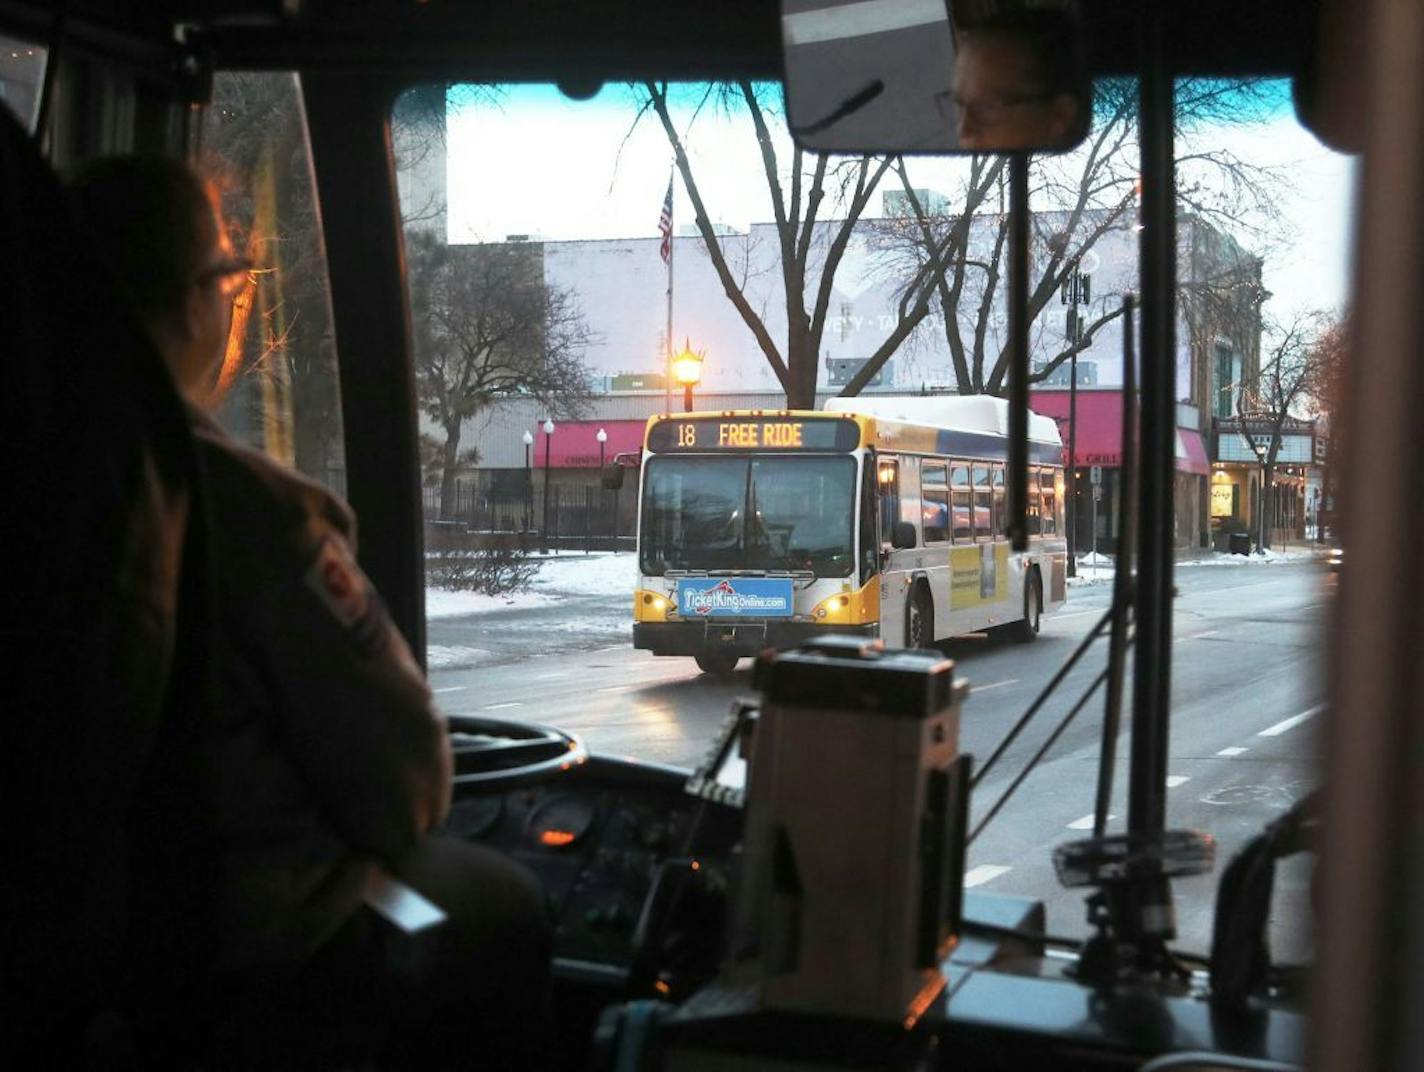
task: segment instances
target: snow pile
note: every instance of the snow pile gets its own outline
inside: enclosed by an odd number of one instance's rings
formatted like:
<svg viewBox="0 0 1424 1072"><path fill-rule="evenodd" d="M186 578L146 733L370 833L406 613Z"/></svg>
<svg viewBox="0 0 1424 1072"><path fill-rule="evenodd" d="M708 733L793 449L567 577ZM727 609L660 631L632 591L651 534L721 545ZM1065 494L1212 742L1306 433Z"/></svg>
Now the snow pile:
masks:
<svg viewBox="0 0 1424 1072"><path fill-rule="evenodd" d="M486 649L462 646L427 645L427 665L429 670L457 668L477 665L492 657L493 653Z"/></svg>
<svg viewBox="0 0 1424 1072"><path fill-rule="evenodd" d="M630 600L637 581L636 558L634 554L597 553L593 554L565 554L552 557L544 563L532 585L534 591L585 596L626 597Z"/></svg>
<svg viewBox="0 0 1424 1072"><path fill-rule="evenodd" d="M1213 552L1203 557L1179 560L1177 566L1190 566L1271 565L1308 563L1323 558L1327 552L1325 548L1296 546L1281 550L1267 549L1262 553L1253 552L1247 556L1220 552Z"/></svg>
<svg viewBox="0 0 1424 1072"><path fill-rule="evenodd" d="M567 596L598 596L612 599L631 600L636 581L636 556L630 554L566 552L545 557L533 556L535 561L543 560L529 590L496 596L426 587L426 612L428 620L543 607L559 603Z"/></svg>
<svg viewBox="0 0 1424 1072"><path fill-rule="evenodd" d="M426 615L428 620L544 606L557 602L556 597L534 590L495 596L482 593L449 590L426 587Z"/></svg>

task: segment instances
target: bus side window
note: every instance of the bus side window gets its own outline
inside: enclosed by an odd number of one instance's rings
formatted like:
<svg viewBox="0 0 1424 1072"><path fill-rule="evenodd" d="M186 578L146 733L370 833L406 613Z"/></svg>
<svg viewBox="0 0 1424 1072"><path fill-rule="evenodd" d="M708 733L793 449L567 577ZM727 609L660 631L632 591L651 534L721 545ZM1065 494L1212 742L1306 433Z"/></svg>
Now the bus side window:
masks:
<svg viewBox="0 0 1424 1072"><path fill-rule="evenodd" d="M1040 473L1042 507L1041 512L1041 532L1045 535L1055 534L1057 530L1056 523L1055 482L1055 470L1045 467Z"/></svg>
<svg viewBox="0 0 1424 1072"><path fill-rule="evenodd" d="M972 542L974 535L969 466L959 464L951 466L951 483L953 510L953 537L956 542Z"/></svg>
<svg viewBox="0 0 1424 1072"><path fill-rule="evenodd" d="M996 463L991 470L993 501L993 525L992 532L995 538L1002 536L1007 526L1005 471L1004 466Z"/></svg>
<svg viewBox="0 0 1424 1072"><path fill-rule="evenodd" d="M926 461L922 463L922 513L924 543L944 542L949 539L949 507L944 463Z"/></svg>
<svg viewBox="0 0 1424 1072"><path fill-rule="evenodd" d="M1039 493L1040 481L1038 468L1030 466L1027 473L1026 516L1025 522L1026 532L1030 535L1041 535L1041 509L1042 501Z"/></svg>
<svg viewBox="0 0 1424 1072"><path fill-rule="evenodd" d="M993 538L992 490L990 480L990 468L986 465L976 465L972 468L973 490L973 514L974 536L976 540Z"/></svg>

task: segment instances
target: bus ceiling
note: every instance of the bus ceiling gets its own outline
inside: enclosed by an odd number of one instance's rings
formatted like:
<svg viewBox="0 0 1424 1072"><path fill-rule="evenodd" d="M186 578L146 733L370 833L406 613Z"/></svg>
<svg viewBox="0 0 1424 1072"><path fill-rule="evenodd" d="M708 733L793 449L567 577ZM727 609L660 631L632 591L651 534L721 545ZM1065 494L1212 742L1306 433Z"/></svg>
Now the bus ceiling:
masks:
<svg viewBox="0 0 1424 1072"><path fill-rule="evenodd" d="M63 18L68 46L80 53L145 66L156 76L168 72L176 25L203 28L222 66L279 69L328 68L378 70L428 81L433 78L612 80L663 75L683 80L740 75L777 78L782 66L778 0L739 0L606 3L598 0L539 5L513 0L457 4L414 1L358 6L333 0L0 0L0 28L30 40L47 41L58 17ZM1168 65L1177 73L1229 75L1288 75L1310 70L1317 40L1319 0L1199 0L1190 4L1168 4ZM1089 70L1099 76L1133 74L1140 66L1141 48L1135 20L1145 5L1138 0L1082 0Z"/></svg>

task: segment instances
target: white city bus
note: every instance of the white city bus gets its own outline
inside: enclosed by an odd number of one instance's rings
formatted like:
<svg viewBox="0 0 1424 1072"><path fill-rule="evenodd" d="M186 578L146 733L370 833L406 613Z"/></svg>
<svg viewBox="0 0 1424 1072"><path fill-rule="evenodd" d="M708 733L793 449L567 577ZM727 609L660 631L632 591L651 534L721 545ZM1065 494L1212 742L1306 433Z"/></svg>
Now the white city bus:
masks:
<svg viewBox="0 0 1424 1072"><path fill-rule="evenodd" d="M695 413L650 418L642 459L638 536L638 581L634 599L634 646L661 655L693 656L705 672L728 673L742 656L795 645L814 635L837 633L882 638L888 646L925 646L954 635L1004 627L1029 640L1037 633L1041 614L1065 599L1066 545L1063 536L1061 442L1052 419L1030 417L1029 549L1014 553L1005 537L1008 403L990 396L833 399L824 412L774 411Z"/></svg>

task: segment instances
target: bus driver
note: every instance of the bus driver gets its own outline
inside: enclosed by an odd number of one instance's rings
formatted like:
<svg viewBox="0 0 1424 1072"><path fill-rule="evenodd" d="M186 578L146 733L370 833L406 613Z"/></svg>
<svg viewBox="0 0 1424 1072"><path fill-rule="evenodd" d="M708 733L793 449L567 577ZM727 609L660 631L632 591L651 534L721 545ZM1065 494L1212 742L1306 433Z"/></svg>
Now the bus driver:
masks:
<svg viewBox="0 0 1424 1072"><path fill-rule="evenodd" d="M173 802L184 814L155 820L189 832L136 865L171 873L176 891L212 875L211 900L196 913L138 904L139 934L131 955L138 1026L162 1001L197 993L196 1025L173 1016L152 1032L165 1042L184 1029L221 1065L303 1067L375 1057L382 1067L452 1067L469 1063L472 1041L488 1067L537 1068L545 1040L550 941L541 892L531 873L493 852L430 834L449 808L452 757L444 723L416 662L354 559L354 519L348 507L321 487L230 439L196 404L207 392L227 341L232 295L247 282L247 266L233 256L215 201L190 170L173 160L129 158L99 162L71 184L77 208L188 402L209 505L217 688L190 750L172 761L203 799ZM362 906L367 883L390 871L445 910L447 921L428 935L406 936ZM144 996L142 982L156 980L157 993Z"/></svg>

